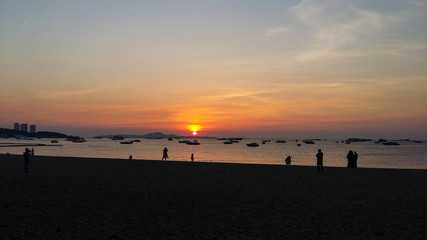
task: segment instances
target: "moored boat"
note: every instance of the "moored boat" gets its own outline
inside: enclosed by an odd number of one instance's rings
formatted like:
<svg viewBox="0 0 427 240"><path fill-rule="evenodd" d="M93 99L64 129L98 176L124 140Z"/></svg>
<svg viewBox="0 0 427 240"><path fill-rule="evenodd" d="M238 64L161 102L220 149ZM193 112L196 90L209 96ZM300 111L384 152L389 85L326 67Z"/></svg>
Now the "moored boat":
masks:
<svg viewBox="0 0 427 240"><path fill-rule="evenodd" d="M185 143L188 145L200 145L200 143L196 140L192 140L194 141L189 141Z"/></svg>
<svg viewBox="0 0 427 240"><path fill-rule="evenodd" d="M389 142L385 142L381 144L385 145L401 145L397 142L391 141Z"/></svg>
<svg viewBox="0 0 427 240"><path fill-rule="evenodd" d="M247 146L250 147L257 147L260 145L258 143L254 142L252 143L248 143Z"/></svg>

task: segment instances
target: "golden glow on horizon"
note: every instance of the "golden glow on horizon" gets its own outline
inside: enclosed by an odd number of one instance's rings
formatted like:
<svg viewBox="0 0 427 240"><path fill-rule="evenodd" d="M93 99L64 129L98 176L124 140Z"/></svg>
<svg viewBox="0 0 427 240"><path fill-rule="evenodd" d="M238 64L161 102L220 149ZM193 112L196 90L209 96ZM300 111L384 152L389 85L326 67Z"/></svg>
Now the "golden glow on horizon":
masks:
<svg viewBox="0 0 427 240"><path fill-rule="evenodd" d="M188 129L193 132L193 136L194 134L195 131L197 135L197 131L199 131L202 127L201 125L197 125L193 124L194 125L188 125L187 128Z"/></svg>

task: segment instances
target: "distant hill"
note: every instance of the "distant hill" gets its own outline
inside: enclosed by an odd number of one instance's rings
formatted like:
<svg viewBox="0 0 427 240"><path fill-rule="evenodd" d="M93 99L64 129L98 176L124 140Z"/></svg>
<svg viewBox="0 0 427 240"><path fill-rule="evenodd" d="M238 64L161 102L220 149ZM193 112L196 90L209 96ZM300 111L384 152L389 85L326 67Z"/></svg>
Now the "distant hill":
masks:
<svg viewBox="0 0 427 240"><path fill-rule="evenodd" d="M42 131L41 131L34 133L30 133L28 132L11 129L4 128L0 128L0 138L12 138L16 136L30 137L35 138L66 138L69 136L68 135L56 132Z"/></svg>
<svg viewBox="0 0 427 240"><path fill-rule="evenodd" d="M185 136L180 136L173 134L164 134L160 132L153 132L155 133L151 133L143 135L127 135L123 134L109 135L104 135L94 137L96 138L110 138L116 136L120 136L126 138L140 138L153 139L172 138L182 138Z"/></svg>
<svg viewBox="0 0 427 240"><path fill-rule="evenodd" d="M181 136L173 134L166 134L159 132L153 132L155 133L151 133L143 135L131 135L121 134L109 135L105 135L95 136L95 138L110 138L120 136L118 137L129 138L137 138L154 139L158 139L171 138L175 139L186 138L192 138L209 139L213 139L217 137L211 137L205 136L199 137L201 136Z"/></svg>

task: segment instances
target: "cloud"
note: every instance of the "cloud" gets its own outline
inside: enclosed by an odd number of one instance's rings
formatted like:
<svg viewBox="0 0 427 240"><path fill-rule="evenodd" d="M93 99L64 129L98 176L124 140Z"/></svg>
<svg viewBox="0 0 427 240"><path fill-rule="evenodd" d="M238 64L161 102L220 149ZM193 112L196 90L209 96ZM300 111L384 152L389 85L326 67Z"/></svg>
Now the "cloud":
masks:
<svg viewBox="0 0 427 240"><path fill-rule="evenodd" d="M75 90L67 91L41 91L37 92L37 97L43 99L53 99L51 100L58 99L67 99L77 97L87 96L104 91L105 91L109 89L114 89L118 87L120 85L116 84L118 85L110 86L105 86L88 89Z"/></svg>
<svg viewBox="0 0 427 240"><path fill-rule="evenodd" d="M285 27L279 27L277 28L272 28L268 29L264 32L264 36L267 37L274 37L282 34L290 30L289 28Z"/></svg>
<svg viewBox="0 0 427 240"><path fill-rule="evenodd" d="M393 53L406 51L403 47L415 43L412 39L401 32L404 27L410 24L406 23L416 10L409 3L400 9L388 10L382 12L375 8L367 6L358 6L359 2L355 1L341 0L324 1L302 0L299 4L287 11L302 28L307 31L307 35L306 44L310 47L305 51L303 51L298 59L302 61L309 61L322 58L371 55L373 52L387 55L392 47L394 49ZM407 44L402 44L402 48L396 48L396 42ZM411 25L412 28L420 27L420 25ZM415 19L416 23L421 19Z"/></svg>

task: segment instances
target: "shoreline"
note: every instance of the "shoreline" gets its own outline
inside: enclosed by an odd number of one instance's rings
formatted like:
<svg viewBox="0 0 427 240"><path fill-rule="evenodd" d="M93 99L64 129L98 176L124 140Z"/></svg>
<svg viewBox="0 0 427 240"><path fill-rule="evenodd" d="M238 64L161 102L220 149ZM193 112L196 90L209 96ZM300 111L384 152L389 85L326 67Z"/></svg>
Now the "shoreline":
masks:
<svg viewBox="0 0 427 240"><path fill-rule="evenodd" d="M24 174L22 155L0 154L0 232L0 239L212 239L425 239L427 235L427 223L425 219L427 212L427 171L418 169L390 169L326 167L324 173L317 173L315 166L293 166L258 164L249 164L144 160L36 156L31 159L30 174Z"/></svg>
<svg viewBox="0 0 427 240"><path fill-rule="evenodd" d="M131 160L127 158L118 158L114 157L110 158L100 157L89 157L67 156L55 156L41 155L37 155L33 157L40 159L52 159L61 160L59 159L69 160L73 159L77 161L85 159L86 160L96 160L101 161L105 160L126 161L132 161L139 162L137 161L148 162L159 162L178 163L203 164L208 164L231 165L237 165L260 166L291 167L312 168L316 168L315 162L313 160L313 165L297 165L293 164L289 165L281 164L257 163L233 162L225 162L203 161L196 161L192 162L189 160L171 160L163 161L160 159L138 159L134 158ZM386 170L403 170L426 171L427 174L427 169L419 168L389 168L363 167L359 167L355 169L359 169ZM0 158L5 157L22 158L22 155L18 154L0 153ZM347 167L336 166L332 166L324 165L325 168L348 169Z"/></svg>

